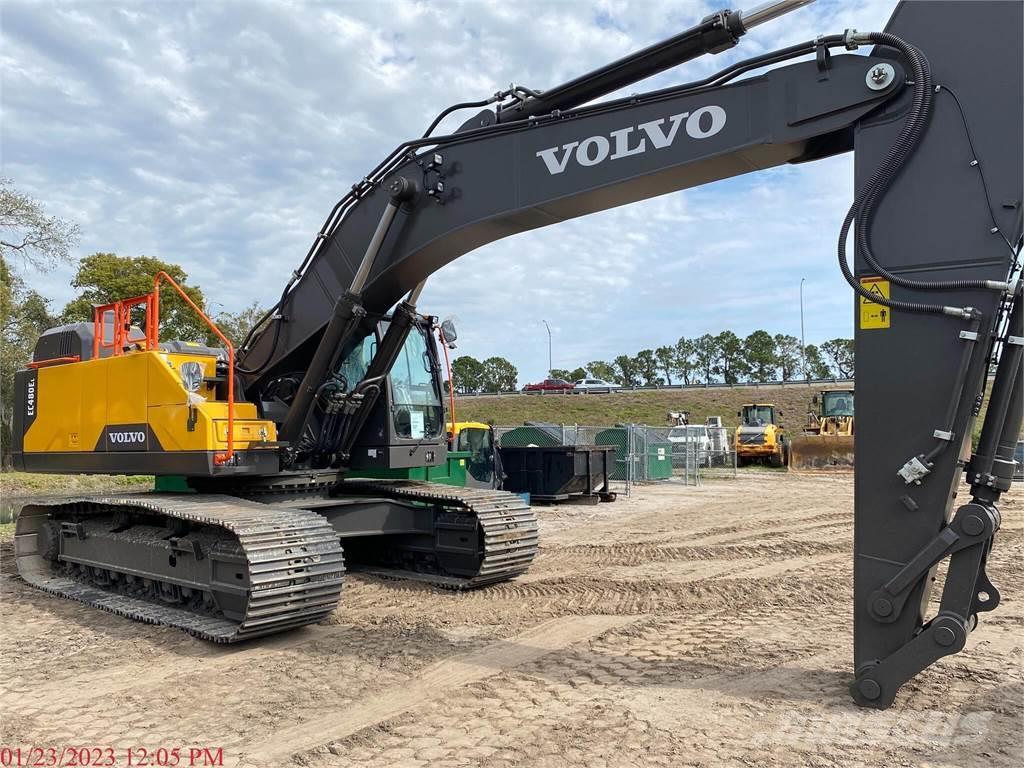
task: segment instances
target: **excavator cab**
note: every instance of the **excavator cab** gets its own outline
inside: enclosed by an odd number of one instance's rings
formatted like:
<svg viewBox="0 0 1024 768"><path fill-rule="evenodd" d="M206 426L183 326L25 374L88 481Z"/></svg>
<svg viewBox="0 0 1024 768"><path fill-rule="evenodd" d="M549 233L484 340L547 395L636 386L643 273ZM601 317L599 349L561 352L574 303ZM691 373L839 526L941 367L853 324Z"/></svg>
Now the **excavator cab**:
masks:
<svg viewBox="0 0 1024 768"><path fill-rule="evenodd" d="M387 316L377 321L367 320L346 344L314 407L307 429L315 438L299 443L297 453L300 461L309 461L315 469L346 467L354 471L434 467L444 464L447 450L440 364L431 334L431 319L424 318L413 323L398 348L388 373L376 376L371 372L390 329L392 318ZM282 377L287 386L283 391L281 379L264 388L260 398L264 412L281 422L293 402L300 376L295 374ZM356 439L344 458L338 447L346 430L353 428L354 408L366 407L365 421L357 431ZM375 399L364 407L360 395L373 393Z"/></svg>

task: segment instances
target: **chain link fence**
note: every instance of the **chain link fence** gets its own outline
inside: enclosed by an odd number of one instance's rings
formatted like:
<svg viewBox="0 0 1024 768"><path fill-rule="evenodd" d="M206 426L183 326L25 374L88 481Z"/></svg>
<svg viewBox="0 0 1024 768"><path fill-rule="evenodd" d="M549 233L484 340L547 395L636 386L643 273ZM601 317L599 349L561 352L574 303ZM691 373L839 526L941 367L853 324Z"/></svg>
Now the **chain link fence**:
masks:
<svg viewBox="0 0 1024 768"><path fill-rule="evenodd" d="M688 485L699 485L704 477L735 475L735 454L729 445L712 446L689 440L669 439L672 428L633 424L608 426L528 422L519 426L496 426L495 431L497 445L511 447L538 447L604 445L615 447L614 468L609 479L628 494L634 483L675 481Z"/></svg>

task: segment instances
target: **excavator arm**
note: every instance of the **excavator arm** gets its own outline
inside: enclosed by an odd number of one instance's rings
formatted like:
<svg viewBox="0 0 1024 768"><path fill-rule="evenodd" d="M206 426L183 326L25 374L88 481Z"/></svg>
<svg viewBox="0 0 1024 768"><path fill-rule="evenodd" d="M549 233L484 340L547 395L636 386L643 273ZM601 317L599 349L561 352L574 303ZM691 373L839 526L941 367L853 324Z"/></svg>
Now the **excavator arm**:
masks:
<svg viewBox="0 0 1024 768"><path fill-rule="evenodd" d="M644 199L783 164L803 163L847 151L855 152L856 185L853 205L840 233L839 262L856 295L856 354L858 362L854 579L855 700L861 705L887 708L904 682L941 657L961 650L980 613L994 608L1000 599L984 568L1001 519L995 503L1011 483L1013 449L1022 418L1024 327L1019 264L1022 223L1022 8L1020 3L918 2L899 4L884 33L846 31L742 62L700 82L593 104L583 103L686 59L731 47L745 30L743 15L722 11L674 39L544 93L515 87L495 109L483 109L454 133L405 142L338 203L265 328L247 342L238 359L251 400L281 371L303 371L305 380L282 431L286 440L299 440L323 379L352 330L352 313L385 311L400 300L397 316L414 316L416 296L429 275L466 252L503 237ZM992 393L977 447L971 455L970 438L988 380ZM949 562L938 608L929 601L937 566ZM954 511L953 500L965 471L971 499ZM763 19L799 3L782 1L758 11ZM855 264L846 263L846 240L853 231ZM770 65L775 69L732 82L737 76ZM873 45L867 56L846 51Z"/></svg>

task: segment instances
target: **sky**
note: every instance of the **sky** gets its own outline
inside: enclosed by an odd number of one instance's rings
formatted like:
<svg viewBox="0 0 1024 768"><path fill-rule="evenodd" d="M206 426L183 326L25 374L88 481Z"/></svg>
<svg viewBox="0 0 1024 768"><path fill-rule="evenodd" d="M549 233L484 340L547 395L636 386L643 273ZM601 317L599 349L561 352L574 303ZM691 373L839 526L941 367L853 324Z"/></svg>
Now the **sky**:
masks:
<svg viewBox="0 0 1024 768"><path fill-rule="evenodd" d="M153 256L183 265L191 282L201 286L213 311L237 311L254 301L271 305L337 199L400 142L417 136L449 104L483 98L513 83L542 90L672 35L727 4L685 0L545 2L249 2L4 2L0 7L0 172L51 212L81 225L77 257L100 251ZM835 246L840 224L852 197L852 154L800 166L787 166L706 185L506 238L461 257L430 277L418 309L457 322L459 354L506 357L518 367L520 384L545 377L548 366L548 321L554 368L567 368L730 328L741 337L758 328L800 336L800 285L802 277L806 343L852 336L854 300L836 265ZM751 31L730 51L690 62L628 88L629 93L650 90L703 77L738 60L844 29L882 30L895 4L892 0L820 1ZM59 310L71 297L72 264L45 275L25 275ZM458 126L461 114L444 122L438 132Z"/></svg>

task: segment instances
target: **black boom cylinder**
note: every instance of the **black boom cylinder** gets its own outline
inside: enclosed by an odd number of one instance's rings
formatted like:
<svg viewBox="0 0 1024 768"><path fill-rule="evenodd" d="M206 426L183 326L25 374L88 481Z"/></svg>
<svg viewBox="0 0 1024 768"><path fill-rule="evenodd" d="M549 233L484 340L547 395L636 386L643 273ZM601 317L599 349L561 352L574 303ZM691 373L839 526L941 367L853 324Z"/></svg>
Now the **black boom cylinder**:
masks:
<svg viewBox="0 0 1024 768"><path fill-rule="evenodd" d="M715 54L732 48L749 29L809 3L814 0L773 0L746 13L724 10L709 15L697 25L674 36L550 89L499 109L498 122L508 122L575 107L708 53Z"/></svg>

